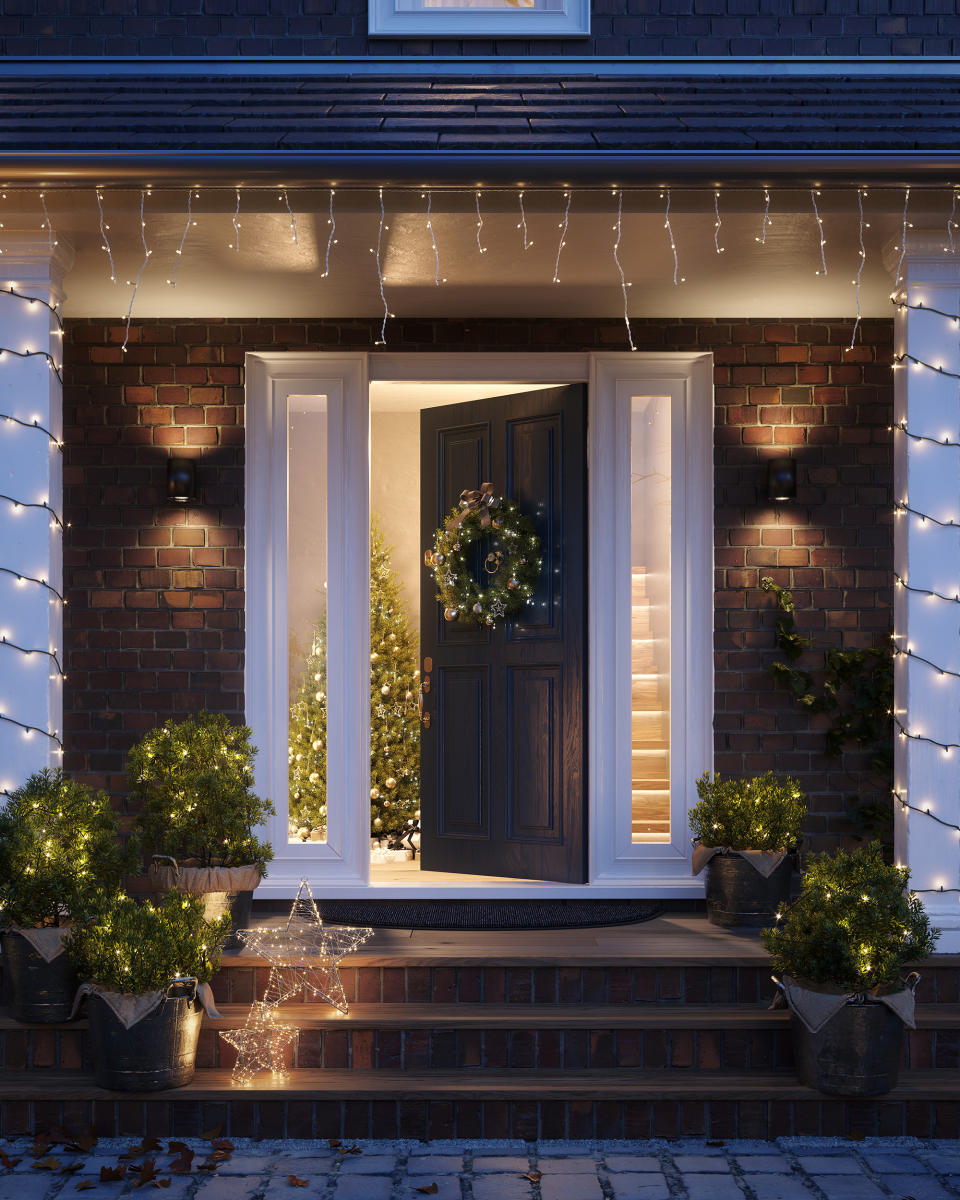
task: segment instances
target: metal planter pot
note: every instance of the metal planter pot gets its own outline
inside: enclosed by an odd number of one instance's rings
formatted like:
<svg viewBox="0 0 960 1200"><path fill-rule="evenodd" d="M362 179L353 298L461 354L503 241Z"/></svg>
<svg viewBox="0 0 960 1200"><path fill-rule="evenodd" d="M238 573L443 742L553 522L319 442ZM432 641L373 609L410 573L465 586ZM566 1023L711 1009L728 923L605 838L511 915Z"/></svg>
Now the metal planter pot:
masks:
<svg viewBox="0 0 960 1200"><path fill-rule="evenodd" d="M796 1015L791 1016L796 1070L802 1083L825 1094L852 1096L872 1096L884 1094L896 1086L903 1041L903 1024L899 1017L886 1006L877 1002L849 1002L816 1033L811 1033Z"/></svg>
<svg viewBox="0 0 960 1200"><path fill-rule="evenodd" d="M70 1020L74 998L79 982L76 970L67 954L60 954L48 963L24 938L14 931L3 933L2 948L4 980L4 990L8 997L13 1018L19 1022L41 1023L62 1022Z"/></svg>
<svg viewBox="0 0 960 1200"><path fill-rule="evenodd" d="M713 924L729 927L763 928L774 925L775 916L788 902L792 874L795 863L795 855L787 855L781 864L766 878L737 853L715 855L707 865L706 896L708 920Z"/></svg>
<svg viewBox="0 0 960 1200"><path fill-rule="evenodd" d="M154 855L148 876L153 889L162 895L172 886L186 894L201 895L204 902L204 917L208 920L216 920L226 913L231 917L231 932L223 945L227 950L242 945L235 932L249 927L253 897L253 888L238 888L226 890L208 890L203 881L212 876L210 870L186 864L180 865L173 859L166 856ZM249 879L251 867L221 869L217 874L217 878Z"/></svg>
<svg viewBox="0 0 960 1200"><path fill-rule="evenodd" d="M194 1075L197 1045L203 1009L196 995L196 984L172 984L161 1006L127 1030L101 996L91 995L88 999L88 1017L92 1041L95 1082L103 1088L124 1091L154 1091L183 1086L191 1081Z"/></svg>

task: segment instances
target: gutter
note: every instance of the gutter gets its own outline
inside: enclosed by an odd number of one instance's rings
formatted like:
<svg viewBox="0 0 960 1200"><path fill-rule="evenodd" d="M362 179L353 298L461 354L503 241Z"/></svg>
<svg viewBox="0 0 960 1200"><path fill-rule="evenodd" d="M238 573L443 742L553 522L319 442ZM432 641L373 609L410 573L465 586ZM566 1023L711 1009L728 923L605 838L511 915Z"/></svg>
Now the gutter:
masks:
<svg viewBox="0 0 960 1200"><path fill-rule="evenodd" d="M960 182L960 152L914 151L883 153L842 150L801 153L646 152L639 150L556 153L513 151L472 153L460 152L339 151L310 153L275 150L236 152L197 151L127 152L114 151L64 152L42 150L28 153L0 154L0 185L82 186L155 186L168 185L276 186L279 180L287 187L392 185L397 187L532 186L686 186L789 183L805 186L833 185L942 186Z"/></svg>

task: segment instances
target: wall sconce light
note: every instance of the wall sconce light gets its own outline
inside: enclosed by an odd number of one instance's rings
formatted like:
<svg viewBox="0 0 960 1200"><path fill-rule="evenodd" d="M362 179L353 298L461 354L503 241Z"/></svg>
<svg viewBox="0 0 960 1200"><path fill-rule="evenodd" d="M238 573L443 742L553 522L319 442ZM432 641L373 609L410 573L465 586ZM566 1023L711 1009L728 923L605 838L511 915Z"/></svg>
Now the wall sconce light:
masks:
<svg viewBox="0 0 960 1200"><path fill-rule="evenodd" d="M788 457L777 457L768 461L767 488L767 501L776 503L795 500L797 495L797 468L795 459Z"/></svg>
<svg viewBox="0 0 960 1200"><path fill-rule="evenodd" d="M195 469L194 460L182 458L169 458L167 464L167 502L174 504L187 504L195 499L196 492Z"/></svg>

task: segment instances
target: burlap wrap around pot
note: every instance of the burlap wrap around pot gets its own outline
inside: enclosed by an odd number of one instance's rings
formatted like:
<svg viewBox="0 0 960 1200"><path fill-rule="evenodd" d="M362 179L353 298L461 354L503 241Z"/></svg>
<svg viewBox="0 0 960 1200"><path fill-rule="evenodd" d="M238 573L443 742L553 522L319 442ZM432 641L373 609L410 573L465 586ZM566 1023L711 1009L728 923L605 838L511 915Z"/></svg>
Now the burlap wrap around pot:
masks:
<svg viewBox="0 0 960 1200"><path fill-rule="evenodd" d="M154 860L151 864L148 876L153 891L165 892L174 887L184 893L198 895L216 892L236 893L256 890L261 880L259 868L255 865L245 865L233 867L201 867L177 864L173 859Z"/></svg>

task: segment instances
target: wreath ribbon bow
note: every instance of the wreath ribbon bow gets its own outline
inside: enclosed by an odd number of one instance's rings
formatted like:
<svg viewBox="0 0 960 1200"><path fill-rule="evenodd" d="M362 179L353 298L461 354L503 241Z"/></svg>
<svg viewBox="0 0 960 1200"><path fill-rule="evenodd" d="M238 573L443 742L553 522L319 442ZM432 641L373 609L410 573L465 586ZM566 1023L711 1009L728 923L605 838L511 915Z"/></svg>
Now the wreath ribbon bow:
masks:
<svg viewBox="0 0 960 1200"><path fill-rule="evenodd" d="M483 482L479 489L463 489L460 494L460 511L451 517L447 523L447 529L457 528L465 518L473 514L479 514L482 529L488 528L491 522L490 509L497 505L492 482Z"/></svg>

